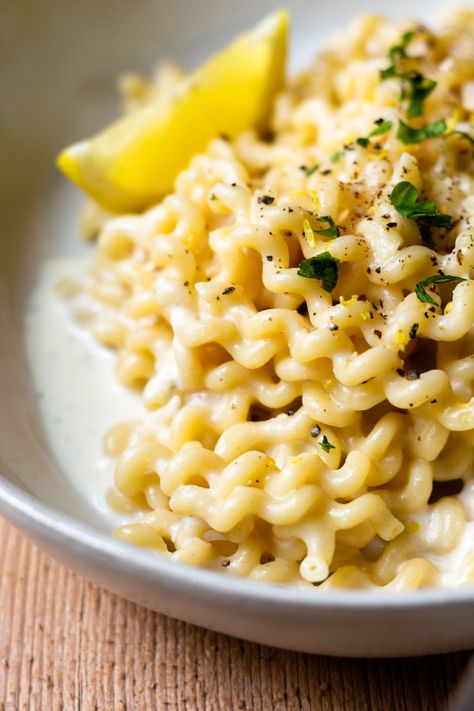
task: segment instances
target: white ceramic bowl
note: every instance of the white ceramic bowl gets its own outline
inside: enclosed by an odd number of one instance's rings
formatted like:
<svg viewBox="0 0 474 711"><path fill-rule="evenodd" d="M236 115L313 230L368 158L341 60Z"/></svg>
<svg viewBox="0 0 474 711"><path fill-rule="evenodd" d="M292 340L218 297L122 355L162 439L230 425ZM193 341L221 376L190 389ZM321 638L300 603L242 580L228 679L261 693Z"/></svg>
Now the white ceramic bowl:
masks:
<svg viewBox="0 0 474 711"><path fill-rule="evenodd" d="M274 6L273 0L226 2L219 0L135 0L131 2L84 0L74 3L52 0L34 3L18 0L0 6L1 156L0 313L0 511L43 548L61 562L116 593L158 611L206 627L254 641L297 650L339 655L368 656L408 655L462 649L474 646L474 589L458 591L429 590L402 594L377 594L365 592L296 591L288 587L264 585L175 564L112 539L101 521L71 486L46 445L26 360L21 326L27 293L41 259L75 249L75 221L80 199L61 179L54 169L54 155L65 144L96 129L114 113L114 77L124 69L149 69L158 58L175 57L191 66ZM423 19L430 19L431 2L365 0L354 5L350 0L295 0L288 3L294 19L294 63L305 61L330 31L347 22L355 11L370 10L409 15L412 9Z"/></svg>

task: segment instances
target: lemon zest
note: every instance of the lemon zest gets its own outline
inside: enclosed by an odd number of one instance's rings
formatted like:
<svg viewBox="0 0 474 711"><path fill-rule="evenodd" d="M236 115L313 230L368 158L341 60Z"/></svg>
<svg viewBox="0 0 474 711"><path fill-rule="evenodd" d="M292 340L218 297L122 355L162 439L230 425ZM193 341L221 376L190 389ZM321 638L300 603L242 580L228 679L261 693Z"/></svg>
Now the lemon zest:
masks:
<svg viewBox="0 0 474 711"><path fill-rule="evenodd" d="M401 347L404 347L410 341L410 337L408 333L404 332L402 329L398 329L398 330L395 337L395 343Z"/></svg>
<svg viewBox="0 0 474 711"><path fill-rule="evenodd" d="M304 219L303 224L303 229L304 235L309 245L314 249L316 246L316 242L313 230L312 229L308 219Z"/></svg>
<svg viewBox="0 0 474 711"><path fill-rule="evenodd" d="M463 402L459 401L455 403L456 406L460 408L466 408L470 406L470 402Z"/></svg>
<svg viewBox="0 0 474 711"><path fill-rule="evenodd" d="M361 318L365 321L370 320L370 312L367 310L365 310L361 312Z"/></svg>
<svg viewBox="0 0 474 711"><path fill-rule="evenodd" d="M451 301L447 303L444 309L444 314L447 314L451 312L453 308L453 302Z"/></svg>
<svg viewBox="0 0 474 711"><path fill-rule="evenodd" d="M317 191L313 189L303 189L301 190L295 190L288 193L289 197L308 197L313 200L316 209L319 205L319 200L317 195Z"/></svg>
<svg viewBox="0 0 474 711"><path fill-rule="evenodd" d="M358 299L358 295L353 295L348 299L344 299L344 297L340 296L339 297L339 301L343 306L348 307L355 303Z"/></svg>
<svg viewBox="0 0 474 711"><path fill-rule="evenodd" d="M371 161L380 160L381 160L387 157L388 153L387 149L382 151L377 151L379 152L371 154L367 154L367 160Z"/></svg>
<svg viewBox="0 0 474 711"><path fill-rule="evenodd" d="M456 108L457 109L454 109L450 117L447 118L446 121L448 131L453 131L456 127L462 117L462 113L460 109Z"/></svg>
<svg viewBox="0 0 474 711"><path fill-rule="evenodd" d="M290 464L295 465L303 461L303 457L301 456L296 456L290 460Z"/></svg>

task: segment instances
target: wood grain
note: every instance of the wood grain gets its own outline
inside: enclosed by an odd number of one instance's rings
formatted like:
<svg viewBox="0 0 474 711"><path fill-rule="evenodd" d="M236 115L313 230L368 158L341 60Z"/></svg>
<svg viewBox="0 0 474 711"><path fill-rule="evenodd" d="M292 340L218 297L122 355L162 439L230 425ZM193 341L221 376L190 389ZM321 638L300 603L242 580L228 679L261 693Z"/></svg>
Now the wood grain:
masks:
<svg viewBox="0 0 474 711"><path fill-rule="evenodd" d="M306 711L439 711L468 659L465 653L415 659L375 661L339 659L287 652L237 640L170 619L118 598L60 566L32 545L8 524L0 520L0 711L82 710L119 711L165 710L170 711L283 711L287 709Z"/></svg>

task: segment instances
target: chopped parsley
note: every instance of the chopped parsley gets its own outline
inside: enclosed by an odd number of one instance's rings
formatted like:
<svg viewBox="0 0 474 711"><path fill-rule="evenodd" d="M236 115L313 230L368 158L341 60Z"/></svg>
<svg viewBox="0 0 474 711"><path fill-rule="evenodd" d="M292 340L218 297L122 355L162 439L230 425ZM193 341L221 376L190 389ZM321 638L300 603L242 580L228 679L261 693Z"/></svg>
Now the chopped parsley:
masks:
<svg viewBox="0 0 474 711"><path fill-rule="evenodd" d="M412 128L401 120L400 120L396 136L403 144L415 144L428 139L442 135L447 129L447 123L443 118L437 121L420 128Z"/></svg>
<svg viewBox="0 0 474 711"><path fill-rule="evenodd" d="M439 306L438 302L429 294L426 288L431 285L452 283L456 284L466 280L465 278L453 275L441 274L436 274L422 280L416 284L415 291L417 298L422 302L431 304L435 306Z"/></svg>
<svg viewBox="0 0 474 711"><path fill-rule="evenodd" d="M327 215L328 216L315 217L316 221L320 223L328 223L329 227L325 228L314 230L315 234L328 237L333 239L340 236L340 227L336 224L331 216Z"/></svg>
<svg viewBox="0 0 474 711"><path fill-rule="evenodd" d="M343 149L339 151L336 151L330 158L331 162L335 163L336 162L337 162L343 157L344 153Z"/></svg>
<svg viewBox="0 0 474 711"><path fill-rule="evenodd" d="M339 260L331 255L328 251L309 258L301 262L298 269L298 275L303 277L315 279L321 281L322 288L327 292L331 292L335 287L337 283L339 271Z"/></svg>
<svg viewBox="0 0 474 711"><path fill-rule="evenodd" d="M391 47L389 51L389 57L391 62L390 66L379 71L381 81L392 78L398 78L401 82L401 98L409 100L406 111L407 116L411 118L422 115L424 101L432 92L436 86L437 82L416 71L401 71L401 65L404 59L409 58L406 51L409 44L415 36L416 32L406 32L402 37L400 44Z"/></svg>
<svg viewBox="0 0 474 711"><path fill-rule="evenodd" d="M387 132L391 129L393 125L392 121L383 119L375 121L376 127L369 133L367 137L360 137L356 139L356 143L361 146L366 147L368 146L370 142L369 138L381 135Z"/></svg>
<svg viewBox="0 0 474 711"><path fill-rule="evenodd" d="M335 446L329 442L326 435L324 435L322 439L319 443L324 452L329 453L331 449L335 448Z"/></svg>
<svg viewBox="0 0 474 711"><path fill-rule="evenodd" d="M390 195L390 201L397 211L404 217L414 219L424 226L451 227L452 219L450 215L438 212L436 205L431 201L423 201L418 199L418 192L415 186L411 183L407 181L403 181L397 184Z"/></svg>
<svg viewBox="0 0 474 711"><path fill-rule="evenodd" d="M389 57L391 61L391 65L385 69L380 70L380 76L382 80L398 76L398 71L397 67L400 62L400 60L408 57L406 50L416 33L412 31L403 33L400 44L393 46L389 49Z"/></svg>
<svg viewBox="0 0 474 711"><path fill-rule="evenodd" d="M318 164L314 164L314 165L305 169L305 174L308 178L309 177L312 175L319 169L320 165Z"/></svg>

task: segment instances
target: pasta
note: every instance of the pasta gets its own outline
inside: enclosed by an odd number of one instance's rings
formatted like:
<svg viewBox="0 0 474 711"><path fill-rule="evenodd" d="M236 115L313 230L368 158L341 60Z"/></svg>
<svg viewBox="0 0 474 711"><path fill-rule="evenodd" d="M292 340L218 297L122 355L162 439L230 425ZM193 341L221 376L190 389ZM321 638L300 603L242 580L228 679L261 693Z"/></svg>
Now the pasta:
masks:
<svg viewBox="0 0 474 711"><path fill-rule="evenodd" d="M84 290L90 305L89 327L100 342L117 351L117 376L124 385L141 389L148 414L141 422L119 424L104 438L107 452L118 459L113 504L130 512L130 522L115 533L122 540L147 547L171 559L261 581L327 588L413 589L425 586L474 583L474 281L469 280L474 266L474 11L457 11L437 33L417 24L395 24L374 15L361 18L334 39L308 70L291 81L276 103L271 138L246 132L233 141L220 136L177 177L174 193L142 214L114 216L87 214L87 229L98 232L94 265ZM125 83L128 111L147 101L157 88L130 76ZM178 70L167 67L156 81L166 85Z"/></svg>

